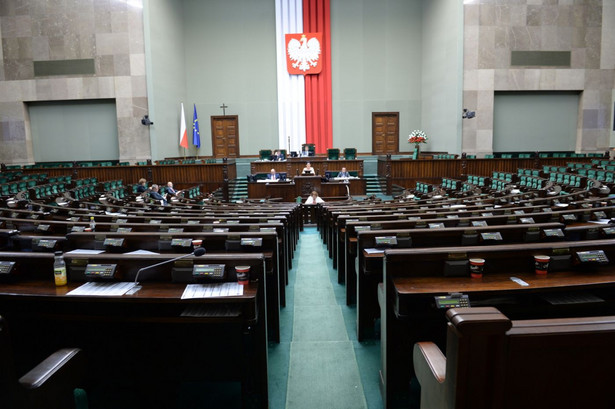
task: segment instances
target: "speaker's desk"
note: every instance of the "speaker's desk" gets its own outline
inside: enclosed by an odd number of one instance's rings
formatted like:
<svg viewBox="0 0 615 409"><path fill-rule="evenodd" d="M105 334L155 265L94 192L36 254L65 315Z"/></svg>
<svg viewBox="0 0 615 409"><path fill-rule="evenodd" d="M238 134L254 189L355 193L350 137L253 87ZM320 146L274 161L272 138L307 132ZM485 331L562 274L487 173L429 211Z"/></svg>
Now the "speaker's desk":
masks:
<svg viewBox="0 0 615 409"><path fill-rule="evenodd" d="M282 198L282 201L294 202L298 196L304 201L312 191L317 190L322 198L346 196L350 193L352 195L365 195L366 191L366 180L360 178L344 180L335 180L323 181L322 176L296 176L290 181L266 181L252 182L248 183L248 197L253 199L256 198Z"/></svg>

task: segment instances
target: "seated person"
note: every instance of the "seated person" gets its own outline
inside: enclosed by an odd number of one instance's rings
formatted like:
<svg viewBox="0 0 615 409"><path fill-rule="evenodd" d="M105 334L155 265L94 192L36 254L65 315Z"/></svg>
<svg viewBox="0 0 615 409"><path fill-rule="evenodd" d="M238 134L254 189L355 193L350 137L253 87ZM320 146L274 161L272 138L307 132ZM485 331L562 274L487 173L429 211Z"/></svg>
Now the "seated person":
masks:
<svg viewBox="0 0 615 409"><path fill-rule="evenodd" d="M301 152L301 156L304 157L310 156L310 152L308 147L307 145L303 147L303 151Z"/></svg>
<svg viewBox="0 0 615 409"><path fill-rule="evenodd" d="M314 168L311 167L311 163L309 162L307 162L305 167L303 169L302 173L305 174L314 175L315 173Z"/></svg>
<svg viewBox="0 0 615 409"><path fill-rule="evenodd" d="M324 199L320 198L317 191L312 191L310 196L306 199L305 204L313 204L324 203Z"/></svg>
<svg viewBox="0 0 615 409"><path fill-rule="evenodd" d="M164 198L159 192L159 188L157 184L154 184L151 186L150 197L155 200L161 201L161 204L166 205L168 204L166 200Z"/></svg>
<svg viewBox="0 0 615 409"><path fill-rule="evenodd" d="M345 167L342 167L341 171L337 174L337 177L340 178L350 178L351 176Z"/></svg>
<svg viewBox="0 0 615 409"><path fill-rule="evenodd" d="M138 185L136 191L138 194L146 192L148 190L147 186L147 182L145 178L141 178L138 182Z"/></svg>
<svg viewBox="0 0 615 409"><path fill-rule="evenodd" d="M276 150L271 158L271 160L276 161L281 161L286 160L285 156L281 151L277 150Z"/></svg>
<svg viewBox="0 0 615 409"><path fill-rule="evenodd" d="M272 168L269 174L267 175L266 180L274 180L276 181L280 179L280 175Z"/></svg>
<svg viewBox="0 0 615 409"><path fill-rule="evenodd" d="M166 190L168 194L172 196L176 196L183 191L180 190L178 191L174 189L173 184L170 180L167 184L167 188Z"/></svg>
<svg viewBox="0 0 615 409"><path fill-rule="evenodd" d="M166 193L167 193L166 196L167 201L169 201L172 197L176 197L181 194L182 191L180 189L179 191L174 189L173 184L170 180L167 184Z"/></svg>

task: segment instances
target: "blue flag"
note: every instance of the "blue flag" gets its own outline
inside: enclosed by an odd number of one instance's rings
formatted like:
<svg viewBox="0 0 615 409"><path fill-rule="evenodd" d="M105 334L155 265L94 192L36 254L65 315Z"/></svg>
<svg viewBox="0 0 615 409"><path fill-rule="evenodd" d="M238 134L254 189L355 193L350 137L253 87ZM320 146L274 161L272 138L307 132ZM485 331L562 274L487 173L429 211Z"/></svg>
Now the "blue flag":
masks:
<svg viewBox="0 0 615 409"><path fill-rule="evenodd" d="M198 148L200 148L200 135L199 126L196 108L196 106L194 103L193 124L193 145L197 147Z"/></svg>

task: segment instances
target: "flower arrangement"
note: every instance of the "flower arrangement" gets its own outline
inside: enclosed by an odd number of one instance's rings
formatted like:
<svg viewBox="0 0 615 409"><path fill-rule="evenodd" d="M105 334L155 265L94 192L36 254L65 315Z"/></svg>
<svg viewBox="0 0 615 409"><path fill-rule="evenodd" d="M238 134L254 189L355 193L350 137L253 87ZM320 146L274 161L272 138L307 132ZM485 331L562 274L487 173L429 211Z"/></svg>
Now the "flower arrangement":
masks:
<svg viewBox="0 0 615 409"><path fill-rule="evenodd" d="M408 140L409 143L419 144L420 143L426 143L428 139L424 131L418 130L413 130L410 134Z"/></svg>

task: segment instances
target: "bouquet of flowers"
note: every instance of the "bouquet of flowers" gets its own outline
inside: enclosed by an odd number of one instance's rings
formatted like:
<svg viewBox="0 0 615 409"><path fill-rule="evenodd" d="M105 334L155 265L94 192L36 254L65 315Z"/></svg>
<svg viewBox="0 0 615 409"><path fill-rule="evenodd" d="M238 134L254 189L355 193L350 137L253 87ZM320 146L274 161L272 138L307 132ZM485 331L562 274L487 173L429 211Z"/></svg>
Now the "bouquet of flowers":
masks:
<svg viewBox="0 0 615 409"><path fill-rule="evenodd" d="M420 143L425 143L427 142L427 138L426 133L420 130L413 130L410 134L408 140L409 143L419 144Z"/></svg>

